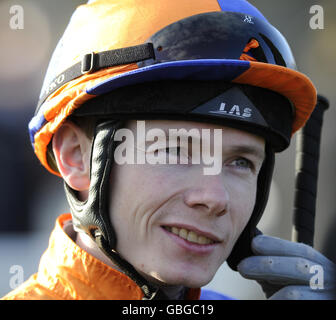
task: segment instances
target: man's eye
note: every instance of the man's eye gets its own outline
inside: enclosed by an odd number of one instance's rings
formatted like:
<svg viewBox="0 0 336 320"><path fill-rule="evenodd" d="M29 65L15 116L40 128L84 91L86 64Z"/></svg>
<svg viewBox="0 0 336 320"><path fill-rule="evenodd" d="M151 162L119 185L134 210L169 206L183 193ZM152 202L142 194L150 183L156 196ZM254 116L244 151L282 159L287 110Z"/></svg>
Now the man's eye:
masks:
<svg viewBox="0 0 336 320"><path fill-rule="evenodd" d="M234 166L245 169L252 169L253 167L253 165L251 161L245 158L238 158L231 162L233 163L230 163Z"/></svg>
<svg viewBox="0 0 336 320"><path fill-rule="evenodd" d="M164 148L159 148L155 150L154 151L155 156L158 156L159 154L168 156L169 155L175 157L179 157L181 156L181 152L180 147L168 147Z"/></svg>

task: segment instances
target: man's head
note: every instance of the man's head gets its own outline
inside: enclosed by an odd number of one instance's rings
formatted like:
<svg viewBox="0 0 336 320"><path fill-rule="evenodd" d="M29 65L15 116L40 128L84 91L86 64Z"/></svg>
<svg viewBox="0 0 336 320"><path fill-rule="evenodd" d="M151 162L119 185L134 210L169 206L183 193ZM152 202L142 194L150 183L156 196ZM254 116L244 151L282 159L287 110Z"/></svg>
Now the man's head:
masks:
<svg viewBox="0 0 336 320"><path fill-rule="evenodd" d="M136 244L143 244L153 236L160 235L174 238L170 224L175 222L178 210L187 215L195 211L195 217L208 206L197 202L215 201L219 207L225 207L220 215L207 215L220 220L218 224L223 223L223 238L216 239L227 245L213 261L213 267L199 284L207 282L226 258L233 270L241 259L251 253L249 245L266 204L272 174L274 154L287 148L292 134L302 127L309 117L316 102L316 90L308 78L295 70L295 62L287 42L258 10L243 0L201 0L193 1L183 0L138 2L131 0L116 2L97 0L77 9L52 58L41 94L41 98L36 114L30 123L31 140L38 157L48 170L63 177L76 228L88 234L121 269L143 283L133 269L153 275L160 269L162 273L153 278L163 279L170 274L168 264L155 270L131 260L138 252ZM197 175L202 163L192 166L181 174L179 165L143 164L143 170L136 164L117 165L114 153L118 146L114 138L121 127L134 128L135 120L145 120L151 128L156 123L159 127L184 125L188 127L192 124L201 129L223 128L220 150L222 169L214 175ZM237 150L252 150L242 146L247 141L264 150L258 160L254 173L244 159L226 161L230 148L239 140ZM81 124L86 117L95 117L92 141L85 135L78 135L79 144L73 143L81 128L66 120L74 116ZM121 231L135 225L133 219L141 216L145 218L135 222L145 227L143 233ZM231 170L251 174L249 183L233 175L225 176ZM153 266L161 261L151 252L159 242L155 242L148 247ZM58 170L49 160L53 143ZM61 164L62 154L73 155L70 162ZM201 229L186 217L186 227ZM150 195L156 193L156 197L145 198L139 194L146 193ZM178 182L166 190L166 182ZM138 195L132 188L136 186L142 190ZM138 155L145 151L137 146ZM206 230L212 226L204 221ZM133 210L126 210L126 203L131 209L134 201ZM145 208L153 201L151 209ZM65 144L61 137L68 137ZM76 167L75 171L69 169L72 165ZM131 242L122 241L134 237ZM193 201L188 201L188 194Z"/></svg>
<svg viewBox="0 0 336 320"><path fill-rule="evenodd" d="M156 282L174 285L185 285L191 287L199 287L208 283L221 265L228 257L234 245L250 218L255 204L257 188L257 180L265 155L265 142L263 138L237 129L196 122L153 120L146 121L146 135L154 130L161 130L166 133L165 139L154 141L139 141L138 121L128 121L127 128L135 139L125 139L123 149L145 158L156 153L157 159L167 159L166 163L134 163L114 164L110 178L109 199L109 215L116 232L118 253L146 277ZM81 128L71 122L66 122L54 136L53 147L57 164L62 176L71 188L80 192L81 200L86 200L88 195L90 179L89 171L91 146L92 142ZM206 175L203 168L207 166L202 160L207 149L221 160L222 167L220 173ZM179 139L169 136L169 132L177 132L182 129ZM214 134L215 130L221 133L220 146ZM189 137L189 144L182 144L183 137ZM210 132L205 137L201 132ZM215 154L214 149L221 151Z"/></svg>

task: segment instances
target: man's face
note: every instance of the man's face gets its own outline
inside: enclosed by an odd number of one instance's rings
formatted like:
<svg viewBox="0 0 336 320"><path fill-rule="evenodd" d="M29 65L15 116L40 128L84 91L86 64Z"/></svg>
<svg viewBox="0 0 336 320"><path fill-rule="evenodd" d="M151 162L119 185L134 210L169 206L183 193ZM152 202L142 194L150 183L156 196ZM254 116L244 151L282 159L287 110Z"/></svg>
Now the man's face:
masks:
<svg viewBox="0 0 336 320"><path fill-rule="evenodd" d="M136 145L134 149L139 153L165 156L178 159L177 164L151 164L147 162L143 164L129 164L115 165L112 170L110 196L110 216L117 235L117 251L141 273L153 281L173 285L182 285L190 287L200 287L210 282L218 269L229 255L236 241L249 220L255 204L257 179L264 157L264 139L246 132L226 127L195 122L154 120L145 122L147 133L150 129L159 128L168 133L168 129L197 129L201 134L203 129L210 129L212 139L207 141L201 137L199 141L200 151L208 148L221 161L222 167L218 174L204 174L205 161L194 163L191 158L195 156L190 143L187 151L181 143L172 144L170 148L168 143L159 142L155 144L151 142ZM137 139L137 121L129 121L129 128ZM214 129L221 129L220 146L214 137ZM181 159L187 159L187 164ZM220 152L213 152L219 148Z"/></svg>

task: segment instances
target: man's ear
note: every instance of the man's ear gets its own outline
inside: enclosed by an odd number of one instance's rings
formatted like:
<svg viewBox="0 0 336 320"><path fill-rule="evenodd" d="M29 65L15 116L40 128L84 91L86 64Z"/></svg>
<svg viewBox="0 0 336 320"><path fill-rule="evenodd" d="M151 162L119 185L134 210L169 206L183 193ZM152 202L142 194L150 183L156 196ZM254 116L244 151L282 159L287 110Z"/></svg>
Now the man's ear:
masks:
<svg viewBox="0 0 336 320"><path fill-rule="evenodd" d="M57 165L60 173L68 185L74 190L87 192L90 185L90 165L91 145L91 141L81 129L71 121L66 121L56 132L53 137L52 146Z"/></svg>

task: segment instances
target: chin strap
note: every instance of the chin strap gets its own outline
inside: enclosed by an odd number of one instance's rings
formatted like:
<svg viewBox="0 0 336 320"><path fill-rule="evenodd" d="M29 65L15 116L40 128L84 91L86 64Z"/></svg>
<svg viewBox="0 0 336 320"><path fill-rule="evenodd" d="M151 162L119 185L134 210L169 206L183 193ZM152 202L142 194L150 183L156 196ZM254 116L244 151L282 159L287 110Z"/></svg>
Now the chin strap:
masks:
<svg viewBox="0 0 336 320"><path fill-rule="evenodd" d="M227 260L228 265L232 270L237 271L237 267L240 261L249 256L254 255L251 246L252 239L257 235L261 234L261 231L256 228L257 225L265 209L268 200L272 179L274 167L275 160L275 156L274 152L272 148L269 144L266 144L266 154L265 159L258 177L257 188L257 192L254 210L248 223L238 239L231 252Z"/></svg>
<svg viewBox="0 0 336 320"><path fill-rule="evenodd" d="M110 177L116 144L113 140L116 130L121 127L122 122L114 120L108 120L97 125L91 152L91 158L90 187L87 201L80 201L77 196L77 192L70 188L66 183L64 184L66 196L70 206L75 230L79 232L84 232L90 236L97 244L100 248L122 272L130 278L140 287L144 294L143 300L160 299L167 299L163 292L149 283L146 279L139 274L132 265L122 258L115 250L117 242L115 231L111 223L109 215L109 193Z"/></svg>
<svg viewBox="0 0 336 320"><path fill-rule="evenodd" d="M95 236L95 241L103 252L104 252L117 267L123 271L123 273L133 280L141 289L144 294L143 300L166 300L168 299L164 293L160 289L150 285L148 281L143 278L134 268L134 267L125 260L121 258L121 257L116 251L112 250L108 244L103 236L97 232Z"/></svg>

